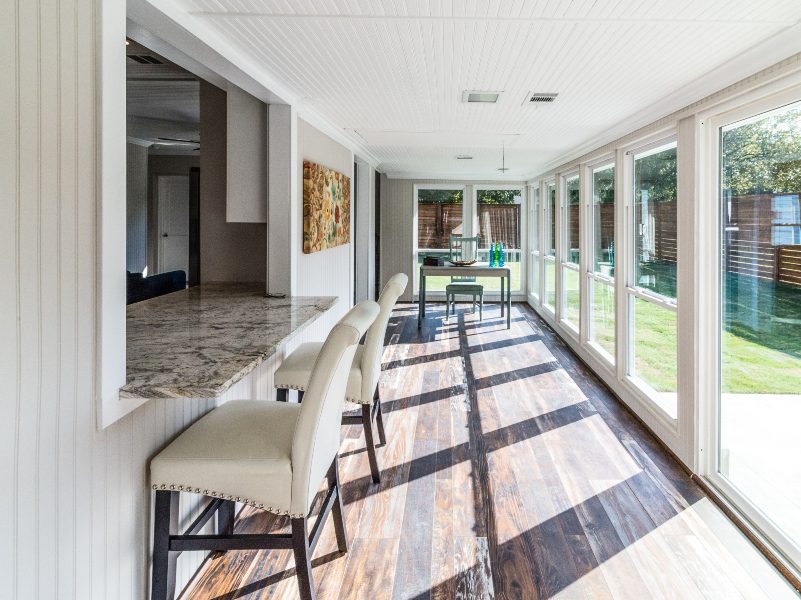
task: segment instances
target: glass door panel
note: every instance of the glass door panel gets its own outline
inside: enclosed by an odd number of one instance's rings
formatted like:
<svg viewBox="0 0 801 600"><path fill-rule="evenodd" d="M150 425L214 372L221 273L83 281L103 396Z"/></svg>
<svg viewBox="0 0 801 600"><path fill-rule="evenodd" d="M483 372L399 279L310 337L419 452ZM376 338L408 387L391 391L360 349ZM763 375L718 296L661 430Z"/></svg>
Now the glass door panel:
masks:
<svg viewBox="0 0 801 600"><path fill-rule="evenodd" d="M721 287L719 436L718 471L775 527L785 547L795 547L795 557L801 555L801 378L801 102L721 128L720 137L721 225Z"/></svg>

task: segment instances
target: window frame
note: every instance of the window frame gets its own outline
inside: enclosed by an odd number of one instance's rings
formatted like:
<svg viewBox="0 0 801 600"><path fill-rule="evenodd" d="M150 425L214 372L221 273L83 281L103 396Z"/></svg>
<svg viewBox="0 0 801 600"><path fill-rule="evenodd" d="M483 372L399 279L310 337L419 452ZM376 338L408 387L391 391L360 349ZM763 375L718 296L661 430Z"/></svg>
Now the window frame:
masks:
<svg viewBox="0 0 801 600"><path fill-rule="evenodd" d="M609 368L614 369L616 364L619 344L617 332L618 295L615 275L605 276L594 269L596 247L595 243L594 176L596 172L609 169L613 169L614 205L613 217L614 227L614 236L616 259L615 264L619 266L619 251L617 242L619 233L618 220L618 165L615 153L608 153L585 165L585 172L587 193L584 205L585 215L586 255L584 275L582 279L585 285L586 307L585 311L586 317L584 330L586 337L585 342L590 351ZM613 291L615 301L613 309L615 316L615 324L614 351L610 353L593 339L594 293L596 283L609 286Z"/></svg>
<svg viewBox="0 0 801 600"><path fill-rule="evenodd" d="M556 319L557 309L559 302L558 298L559 282L557 263L558 263L558 249L559 227L558 219L559 209L559 192L556 175L542 180L541 185L541 208L542 212L541 219L541 235L540 240L542 264L540 281L541 295L541 305L546 314ZM547 267L549 263L553 265L554 271L554 301L553 305L547 303L548 292L547 287ZM553 185L554 195L554 204L552 209L549 189ZM550 248L553 248L554 253L550 255Z"/></svg>
<svg viewBox="0 0 801 600"><path fill-rule="evenodd" d="M582 235L582 200L587 195L583 193L583 184L582 169L577 165L564 171L559 174L557 190L557 245L556 249L557 263L557 286L556 297L558 321L565 326L568 333L577 339L581 336L582 328L582 306L584 295L581 280L582 262L584 255L581 239ZM570 262L566 259L569 254L567 228L569 222L568 215L569 207L567 195L567 181L577 179L579 195L578 211L579 223L579 263ZM565 269L577 273L579 285L579 316L578 323L573 323L566 319L567 297L564 287L565 280L564 273Z"/></svg>
<svg viewBox="0 0 801 600"><path fill-rule="evenodd" d="M759 539L789 561L791 569L801 569L801 542L794 542L747 496L732 482L720 472L720 454L721 420L720 405L722 382L722 357L721 324L723 296L721 292L721 256L722 238L720 160L720 132L724 127L773 112L801 101L801 85L797 85L772 94L759 94L756 99L717 111L707 111L699 116L701 142L705 152L701 166L700 188L707 197L714 198L714 202L700 203L696 210L696 219L704 219L700 234L705 250L698 258L696 282L703 281L706 285L700 292L695 318L699 335L704 341L704 350L698 354L704 362L698 366L699 407L696 428L698 440L696 458L701 476L749 521Z"/></svg>
<svg viewBox="0 0 801 600"><path fill-rule="evenodd" d="M528 257L527 286L529 301L539 305L541 297L542 258L541 245L542 235L541 231L542 227L542 180L528 185L528 234L526 242L528 246ZM534 270L540 271L535 275Z"/></svg>
<svg viewBox="0 0 801 600"><path fill-rule="evenodd" d="M472 229L472 224L468 219L468 203L467 184L463 183L456 182L452 183L448 183L414 184L413 189L412 252L412 264L413 296L419 295L419 269L418 208L419 190L461 190L463 199L462 206L462 219L464 234L467 236L471 235ZM427 298L440 296L444 298L444 292L426 290L426 294ZM439 249L428 249L436 252ZM443 249L443 251L448 251L448 249Z"/></svg>
<svg viewBox="0 0 801 600"><path fill-rule="evenodd" d="M638 400L674 432L678 430L678 420L680 409L677 389L675 415L659 400L659 392L644 380L633 373L635 356L635 316L634 307L636 299L643 300L676 314L678 328L678 312L679 282L677 282L677 299L671 299L640 287L636 285L636 246L635 242L636 220L636 205L634 197L635 160L671 148L676 147L677 157L676 175L678 196L679 165L678 160L679 147L677 131L672 131L628 147L625 151L625 182L623 186L624 216L625 261L621 270L624 294L623 298L616 298L619 307L618 316L622 314L624 337L616 339L618 353L623 381ZM679 355L677 350L676 362L678 379L680 366ZM679 217L677 196L677 227ZM677 261L677 279L679 271Z"/></svg>
<svg viewBox="0 0 801 600"><path fill-rule="evenodd" d="M519 190L521 198L520 209L520 274L520 289L506 291L517 295L521 294L527 295L528 284L527 269L528 262L527 260L528 238L525 234L528 230L528 185L524 182L520 184L472 184L472 193L471 236L479 235L480 227L478 212L478 192L492 190ZM485 294L496 294L495 290L485 290Z"/></svg>

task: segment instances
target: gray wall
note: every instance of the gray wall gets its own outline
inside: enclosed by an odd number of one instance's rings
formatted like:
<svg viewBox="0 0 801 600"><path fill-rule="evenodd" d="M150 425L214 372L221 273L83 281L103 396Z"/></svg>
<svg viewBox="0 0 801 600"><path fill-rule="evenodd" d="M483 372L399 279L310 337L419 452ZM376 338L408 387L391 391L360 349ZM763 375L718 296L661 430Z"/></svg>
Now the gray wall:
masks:
<svg viewBox="0 0 801 600"><path fill-rule="evenodd" d="M128 143L127 148L126 227L126 270L133 272L142 272L148 262L148 253L147 249L148 237L148 149L144 146Z"/></svg>
<svg viewBox="0 0 801 600"><path fill-rule="evenodd" d="M226 148L226 121L227 103L225 91L201 80L200 91L201 138L200 175L200 232L201 282L221 281L266 282L266 247L267 225L262 223L226 223L226 175L227 171Z"/></svg>
<svg viewBox="0 0 801 600"><path fill-rule="evenodd" d="M504 185L518 185L525 186L524 182L510 181L468 180L431 180L391 179L382 174L380 196L381 207L380 222L381 226L380 273L382 287L389 277L398 272L407 273L410 282L400 300L411 301L413 297L413 257L414 205L416 200L414 196L414 185L426 184L485 185L491 184ZM472 194L472 189L468 187L466 194Z"/></svg>

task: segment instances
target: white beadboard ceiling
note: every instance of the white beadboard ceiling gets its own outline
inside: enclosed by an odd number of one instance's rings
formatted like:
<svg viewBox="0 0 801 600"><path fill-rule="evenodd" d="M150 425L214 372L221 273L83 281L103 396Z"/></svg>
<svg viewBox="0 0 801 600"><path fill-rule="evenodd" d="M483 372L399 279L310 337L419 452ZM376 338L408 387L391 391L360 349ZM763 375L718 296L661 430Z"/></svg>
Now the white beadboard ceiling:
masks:
<svg viewBox="0 0 801 600"><path fill-rule="evenodd" d="M172 17L201 28L293 93L299 101L336 126L378 159L380 169L395 177L499 177L502 143L506 144L507 179L521 179L538 173L547 165L702 78L756 46L799 24L801 4L798 0L573 0L170 0ZM468 105L461 102L462 90L503 90L498 104ZM553 104L531 106L523 104L530 91L560 93ZM456 161L456 154L472 154L473 161ZM787 49L786 56L801 50L800 46Z"/></svg>

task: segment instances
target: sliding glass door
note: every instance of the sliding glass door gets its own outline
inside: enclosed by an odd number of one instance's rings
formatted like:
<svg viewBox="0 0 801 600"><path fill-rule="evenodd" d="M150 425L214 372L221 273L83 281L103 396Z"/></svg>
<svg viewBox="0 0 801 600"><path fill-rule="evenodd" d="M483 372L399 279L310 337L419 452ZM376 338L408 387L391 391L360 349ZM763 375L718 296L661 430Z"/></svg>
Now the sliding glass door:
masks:
<svg viewBox="0 0 801 600"><path fill-rule="evenodd" d="M721 249L720 280L720 391L718 411L717 471L750 508L750 515L797 563L801 564L801 354L801 102L731 123L719 129Z"/></svg>

